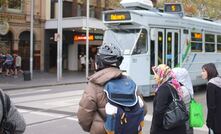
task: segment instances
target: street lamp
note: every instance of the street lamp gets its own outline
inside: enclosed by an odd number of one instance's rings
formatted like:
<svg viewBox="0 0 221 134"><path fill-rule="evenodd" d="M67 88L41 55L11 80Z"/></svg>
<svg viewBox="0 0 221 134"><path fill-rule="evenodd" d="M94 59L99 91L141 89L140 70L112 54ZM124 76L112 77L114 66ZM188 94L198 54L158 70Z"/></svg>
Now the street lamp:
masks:
<svg viewBox="0 0 221 134"><path fill-rule="evenodd" d="M87 0L86 13L86 79L89 75L89 8L90 2L91 1Z"/></svg>

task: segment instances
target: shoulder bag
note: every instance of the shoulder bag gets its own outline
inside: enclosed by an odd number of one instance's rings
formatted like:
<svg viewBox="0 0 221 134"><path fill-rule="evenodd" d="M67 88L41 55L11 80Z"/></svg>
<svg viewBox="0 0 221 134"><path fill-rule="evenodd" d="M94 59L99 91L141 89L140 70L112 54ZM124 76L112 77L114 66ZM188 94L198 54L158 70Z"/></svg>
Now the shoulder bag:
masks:
<svg viewBox="0 0 221 134"><path fill-rule="evenodd" d="M188 120L189 116L188 118L188 113L186 109L186 107L183 101L181 100L177 97L175 97L175 95L170 86L168 86L169 89L173 99L171 103L169 105L164 115L163 120L163 125L164 129L170 129L186 124L184 123Z"/></svg>

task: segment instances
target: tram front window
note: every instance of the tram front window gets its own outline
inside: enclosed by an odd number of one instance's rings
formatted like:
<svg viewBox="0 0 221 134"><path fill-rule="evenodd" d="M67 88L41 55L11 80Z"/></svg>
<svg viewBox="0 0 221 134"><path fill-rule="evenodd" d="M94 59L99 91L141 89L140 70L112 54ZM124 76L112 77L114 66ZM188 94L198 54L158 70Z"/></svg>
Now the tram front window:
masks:
<svg viewBox="0 0 221 134"><path fill-rule="evenodd" d="M138 38L137 42L135 46L132 54L134 55L139 54L143 54L147 53L147 31L144 29L142 29L141 34L140 32L139 39Z"/></svg>
<svg viewBox="0 0 221 134"><path fill-rule="evenodd" d="M114 44L120 47L120 48L123 52L123 54L131 54L132 50L133 47L139 36L140 32L141 29L110 29L106 31L104 35L104 43L109 43Z"/></svg>

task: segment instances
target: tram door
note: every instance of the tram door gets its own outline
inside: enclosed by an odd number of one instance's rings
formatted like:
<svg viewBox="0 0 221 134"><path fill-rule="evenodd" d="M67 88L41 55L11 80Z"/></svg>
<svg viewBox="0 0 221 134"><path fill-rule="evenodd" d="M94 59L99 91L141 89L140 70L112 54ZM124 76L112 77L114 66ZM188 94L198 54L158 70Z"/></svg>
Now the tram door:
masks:
<svg viewBox="0 0 221 134"><path fill-rule="evenodd" d="M152 75L153 73L151 67L154 66L156 66L160 64L166 64L172 68L177 66L179 61L179 49L178 45L180 41L179 35L179 31L178 30L166 29L153 29L154 31L154 36L151 40L150 47L150 71Z"/></svg>
<svg viewBox="0 0 221 134"><path fill-rule="evenodd" d="M166 36L165 40L166 38L165 54L164 63L171 67L172 68L176 67L177 65L178 67L179 57L179 44L180 40L179 35L179 31L177 30L170 30L166 29Z"/></svg>
<svg viewBox="0 0 221 134"><path fill-rule="evenodd" d="M165 63L164 59L165 51L164 53L165 47L165 38L164 34L165 30L163 29L153 29L154 31L154 36L151 40L150 47L150 71L152 75L153 73L153 72L151 68L153 66L157 66L157 65Z"/></svg>

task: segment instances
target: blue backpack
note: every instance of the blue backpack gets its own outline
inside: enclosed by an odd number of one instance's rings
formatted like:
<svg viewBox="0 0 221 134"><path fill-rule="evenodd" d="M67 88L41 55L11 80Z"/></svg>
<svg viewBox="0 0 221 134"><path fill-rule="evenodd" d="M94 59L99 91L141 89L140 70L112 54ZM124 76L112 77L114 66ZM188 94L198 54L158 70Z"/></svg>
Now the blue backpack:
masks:
<svg viewBox="0 0 221 134"><path fill-rule="evenodd" d="M129 134L127 133L134 134L140 134L142 133L142 129L144 125L144 110L143 106L139 105L141 100L143 105L143 101L138 97L136 93L137 91L137 87L133 80L130 79L126 77L123 77L119 79L115 79L111 80L105 84L104 90L107 94L108 102L105 107L106 115L105 126L104 124L105 129L108 134Z"/></svg>

